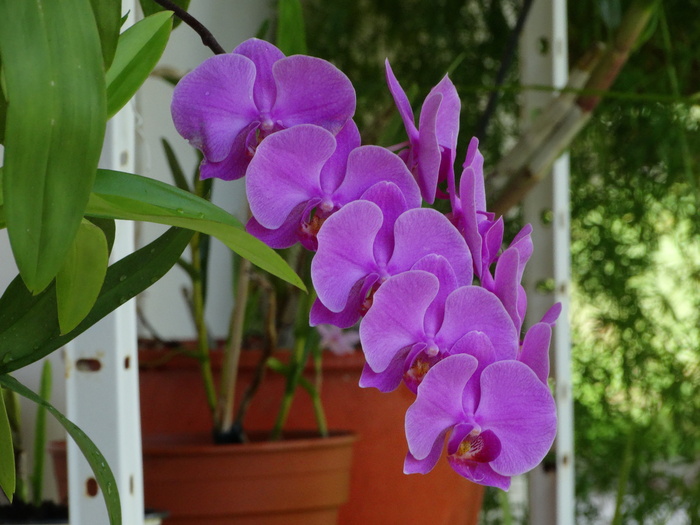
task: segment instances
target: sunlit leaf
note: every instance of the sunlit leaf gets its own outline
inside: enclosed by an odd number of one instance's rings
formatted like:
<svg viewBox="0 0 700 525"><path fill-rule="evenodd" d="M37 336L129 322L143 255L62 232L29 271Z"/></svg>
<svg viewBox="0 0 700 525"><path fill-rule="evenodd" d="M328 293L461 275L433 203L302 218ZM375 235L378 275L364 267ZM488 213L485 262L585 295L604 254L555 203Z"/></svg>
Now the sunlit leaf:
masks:
<svg viewBox="0 0 700 525"><path fill-rule="evenodd" d="M95 216L118 219L140 220L192 229L216 237L232 250L261 268L300 288L305 290L304 284L283 258L265 244L246 232L240 222L224 210L197 196L170 185L146 177L120 172L99 169L93 193L88 206L88 213Z"/></svg>
<svg viewBox="0 0 700 525"><path fill-rule="evenodd" d="M15 491L16 477L14 451L12 436L12 432L7 412L5 405L4 396L0 395L0 488L11 502Z"/></svg>
<svg viewBox="0 0 700 525"><path fill-rule="evenodd" d="M76 327L90 311L98 296L107 270L109 259L108 245L105 235L101 229L87 220L83 220L62 268L56 276L56 289L59 325L62 333L67 333Z"/></svg>
<svg viewBox="0 0 700 525"><path fill-rule="evenodd" d="M51 404L9 375L0 375L0 385L10 389L41 406L45 407L65 429L78 446L91 468L99 485L106 504L110 525L116 525L121 524L121 505L116 480L106 460L98 448L86 434L77 426L69 420Z"/></svg>
<svg viewBox="0 0 700 525"><path fill-rule="evenodd" d="M61 336L57 315L55 286L51 286L39 295L32 295L19 277L13 280L0 298L0 373L7 373L34 362L69 342L115 309L147 288L158 280L175 264L190 240L193 232L174 228L170 230L154 241L110 266L98 299L87 317L71 332Z"/></svg>
<svg viewBox="0 0 700 525"><path fill-rule="evenodd" d="M30 1L0 0L0 50L2 54L5 92L8 102L5 139L3 188L5 200L4 212L13 253L22 277L33 292L39 292L51 282L60 268L81 221L90 192L103 142L106 120L104 72L99 36L89 0L36 0Z"/></svg>
<svg viewBox="0 0 700 525"><path fill-rule="evenodd" d="M172 22L172 12L167 11L150 16L138 22L125 31L119 38L113 62L106 75L107 89L107 113L109 117L117 113L133 96L146 79L161 57L169 38Z"/></svg>

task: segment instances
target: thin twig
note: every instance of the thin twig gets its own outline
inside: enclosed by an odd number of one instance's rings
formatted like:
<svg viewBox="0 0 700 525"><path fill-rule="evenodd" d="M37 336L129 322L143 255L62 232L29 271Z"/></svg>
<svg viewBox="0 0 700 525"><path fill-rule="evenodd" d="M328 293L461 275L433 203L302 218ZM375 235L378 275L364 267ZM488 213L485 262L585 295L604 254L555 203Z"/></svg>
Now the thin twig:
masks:
<svg viewBox="0 0 700 525"><path fill-rule="evenodd" d="M200 22L185 10L170 0L152 0L168 10L172 10L178 18L191 27L196 32L200 35L203 44L211 49L216 54L226 54L226 52L207 28Z"/></svg>

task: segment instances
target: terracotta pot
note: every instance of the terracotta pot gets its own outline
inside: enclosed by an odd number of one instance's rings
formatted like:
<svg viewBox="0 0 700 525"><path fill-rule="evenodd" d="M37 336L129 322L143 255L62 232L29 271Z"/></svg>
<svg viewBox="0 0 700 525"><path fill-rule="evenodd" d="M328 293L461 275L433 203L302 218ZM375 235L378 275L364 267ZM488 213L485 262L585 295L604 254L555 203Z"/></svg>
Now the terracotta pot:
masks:
<svg viewBox="0 0 700 525"><path fill-rule="evenodd" d="M483 497L483 487L468 482L454 472L443 458L428 475L403 475L403 463L406 451L404 432L404 414L414 399L413 394L402 386L394 392L382 393L372 388L359 388L358 383L364 361L363 354L359 353L338 357L329 353L324 356L322 396L329 427L349 429L357 435L351 477L349 503L340 509L339 524L344 525L427 523L434 525L476 525ZM211 426L198 371L193 359L181 357L163 362L164 352L140 351L142 367L140 375L141 391L142 430L145 436L168 431L181 432L195 429L208 432ZM284 390L283 377L269 372L261 389L254 399L245 422L246 429L264 431L272 427ZM295 398L286 429L314 428L315 421L309 396L301 390ZM238 396L246 384L258 355L254 352L243 352ZM147 497L147 505L155 506ZM148 363L162 363L155 367ZM308 379L314 378L309 370Z"/></svg>
<svg viewBox="0 0 700 525"><path fill-rule="evenodd" d="M332 525L337 523L338 507L347 501L354 436L350 434L339 434L325 439L303 435L277 442L262 441L236 445L212 445L208 434L182 434L158 437L151 436L144 439L144 486L150 504L167 510L170 516L163 521L168 525Z"/></svg>

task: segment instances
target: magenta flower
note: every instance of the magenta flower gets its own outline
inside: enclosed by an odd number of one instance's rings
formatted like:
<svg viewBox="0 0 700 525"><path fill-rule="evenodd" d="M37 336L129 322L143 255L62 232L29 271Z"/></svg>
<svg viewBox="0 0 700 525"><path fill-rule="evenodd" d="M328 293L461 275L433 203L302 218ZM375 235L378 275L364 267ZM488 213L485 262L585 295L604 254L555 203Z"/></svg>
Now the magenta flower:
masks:
<svg viewBox="0 0 700 525"><path fill-rule="evenodd" d="M419 126L416 127L410 103L404 91L393 73L388 60L386 60L386 77L389 89L394 99L408 135L409 148L400 153L418 182L424 200L430 204L434 202L439 181L446 180L454 162L459 125L459 119L461 104L455 88L447 75L430 92L423 103L419 119Z"/></svg>
<svg viewBox="0 0 700 525"><path fill-rule="evenodd" d="M433 366L419 386L416 400L406 413L406 435L409 449L404 466L404 473L428 473L440 458L445 436L449 434L447 445L448 462L457 473L474 482L507 490L512 476L523 474L536 466L551 448L556 432L556 407L550 390L529 367L516 360L497 361L485 367L479 378L474 377L479 363L472 355L460 354L448 357ZM478 389L468 388L468 383L478 380ZM473 393L478 391L480 395L477 400Z"/></svg>
<svg viewBox="0 0 700 525"><path fill-rule="evenodd" d="M408 387L415 392L428 370L438 362L451 354L466 353L473 355L484 365L496 360L515 359L519 348L518 333L506 309L494 294L476 286L458 286L453 272L445 259L432 256L420 260L411 270L389 278L375 294L372 307L360 324L360 336L367 363L360 382L363 387L373 386L382 391L390 391L397 387L402 378Z"/></svg>
<svg viewBox="0 0 700 525"><path fill-rule="evenodd" d="M276 133L261 143L247 171L246 186L249 204L253 217L247 227L248 231L274 248L286 248L299 241L308 249L314 251L317 246L316 235L325 220L344 205L359 198L371 187L381 180L393 184L401 191L409 208L421 205L418 187L402 161L394 154L379 146L361 146L359 133L353 121L349 121L336 137L323 128L312 125L300 125Z"/></svg>
<svg viewBox="0 0 700 525"><path fill-rule="evenodd" d="M319 298L311 313L311 324L330 323L346 328L357 322L363 312L361 307L376 288L389 277L408 270L424 256L434 254L444 257L454 270L460 285L471 283L472 279L471 258L463 238L446 217L435 210L426 208L405 209L395 194L385 192L375 197L375 202L360 200L346 205L326 220L318 235L318 250L311 264L311 277ZM333 313L342 315L337 320L332 317Z"/></svg>
<svg viewBox="0 0 700 525"><path fill-rule="evenodd" d="M273 132L300 124L311 123L324 127L333 134L338 133L355 111L355 93L352 84L344 74L329 62L313 57L298 55L287 57L272 44L258 39L250 39L240 44L232 53L210 57L182 79L175 88L171 108L174 124L179 133L204 154L201 170L201 178L215 177L225 180L241 179L260 141Z"/></svg>

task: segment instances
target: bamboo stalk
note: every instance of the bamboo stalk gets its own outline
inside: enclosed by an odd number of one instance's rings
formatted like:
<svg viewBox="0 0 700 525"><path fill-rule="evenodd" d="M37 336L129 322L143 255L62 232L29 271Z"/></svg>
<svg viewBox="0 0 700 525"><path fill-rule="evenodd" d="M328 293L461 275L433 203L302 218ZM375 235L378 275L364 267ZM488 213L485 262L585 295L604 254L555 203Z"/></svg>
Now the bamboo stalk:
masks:
<svg viewBox="0 0 700 525"><path fill-rule="evenodd" d="M587 94L578 96L572 104L561 98L567 94L559 95L560 104L552 104L549 111L545 111L542 122L532 127L535 131L528 135L530 129L509 154L497 165L497 169L490 175L494 177L504 176L508 179L491 207L497 215L502 215L518 204L533 187L546 176L553 162L571 143L588 121L592 112L602 99L603 94L613 83L642 32L647 25L657 5L655 0L636 0L626 12L612 46L605 50L590 74L584 88ZM573 81L581 81L579 76ZM568 104L568 110L562 113Z"/></svg>

